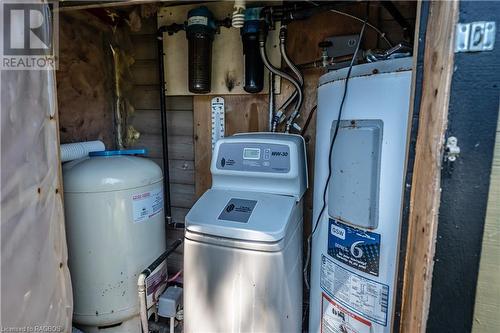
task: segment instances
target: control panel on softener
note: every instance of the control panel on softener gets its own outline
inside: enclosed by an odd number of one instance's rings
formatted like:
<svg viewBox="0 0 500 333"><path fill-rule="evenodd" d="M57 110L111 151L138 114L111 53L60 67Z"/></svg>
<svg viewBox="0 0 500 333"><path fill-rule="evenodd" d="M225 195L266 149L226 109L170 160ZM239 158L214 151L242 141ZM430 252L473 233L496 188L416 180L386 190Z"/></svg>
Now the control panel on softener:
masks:
<svg viewBox="0 0 500 333"><path fill-rule="evenodd" d="M217 169L222 170L246 171L259 172L284 173L290 172L290 151L289 146L278 144L244 143L223 143L220 147L217 159Z"/></svg>

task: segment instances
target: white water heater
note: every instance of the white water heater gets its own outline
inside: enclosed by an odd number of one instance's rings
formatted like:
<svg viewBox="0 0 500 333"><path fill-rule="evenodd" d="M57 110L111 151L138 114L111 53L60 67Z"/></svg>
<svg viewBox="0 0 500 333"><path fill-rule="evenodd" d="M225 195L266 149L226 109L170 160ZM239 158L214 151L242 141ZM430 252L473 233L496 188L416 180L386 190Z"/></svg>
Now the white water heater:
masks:
<svg viewBox="0 0 500 333"><path fill-rule="evenodd" d="M346 80L347 68L330 72L321 77L318 90L318 101L313 224L325 205L323 212L313 236L312 251L309 332L387 333L392 330L395 295L408 137L412 58L397 59L354 66L348 84L348 89L332 154L329 161L330 146L335 130ZM331 176L324 203L323 196L329 173L329 163Z"/></svg>
<svg viewBox="0 0 500 333"><path fill-rule="evenodd" d="M90 154L99 155L70 162L63 166L64 184L64 201L70 273L73 287L74 308L73 321L86 332L117 333L136 333L141 331L137 285L138 276L144 269L165 251L166 247L163 201L162 171L155 163L145 158L125 155L126 151L109 152L105 151Z"/></svg>

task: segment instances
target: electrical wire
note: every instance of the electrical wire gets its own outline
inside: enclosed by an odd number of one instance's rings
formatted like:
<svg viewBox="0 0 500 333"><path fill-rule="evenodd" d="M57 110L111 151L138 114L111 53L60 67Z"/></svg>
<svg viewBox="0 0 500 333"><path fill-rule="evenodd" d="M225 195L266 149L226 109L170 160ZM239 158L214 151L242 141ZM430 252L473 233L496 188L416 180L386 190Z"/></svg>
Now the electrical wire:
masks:
<svg viewBox="0 0 500 333"><path fill-rule="evenodd" d="M311 119L312 121L312 116L313 116L317 109L317 105L313 106L309 113L303 128L301 132L301 136L304 136L309 126Z"/></svg>
<svg viewBox="0 0 500 333"><path fill-rule="evenodd" d="M329 149L328 162L328 174L323 193L323 200L322 207L318 215L315 223L310 234L309 235L307 241L308 245L306 260L303 271L305 283L308 289L310 288L307 273L311 255L311 240L317 228L326 207L326 196L332 173L331 162L334 144L338 135L342 113L348 89L348 84L354 62L358 53L367 23L368 17L368 12L366 18L363 22L363 25L361 29L355 51L351 60L346 76L343 93L339 109L337 120Z"/></svg>
<svg viewBox="0 0 500 333"><path fill-rule="evenodd" d="M379 34L384 41L385 41L392 49L393 45L386 36L386 34L373 25L369 23L369 22L351 14L341 11L333 9L329 9L329 11L337 14L345 16L358 21L364 24L372 29ZM316 6L316 7L320 7L320 5L310 0L305 0L308 2Z"/></svg>

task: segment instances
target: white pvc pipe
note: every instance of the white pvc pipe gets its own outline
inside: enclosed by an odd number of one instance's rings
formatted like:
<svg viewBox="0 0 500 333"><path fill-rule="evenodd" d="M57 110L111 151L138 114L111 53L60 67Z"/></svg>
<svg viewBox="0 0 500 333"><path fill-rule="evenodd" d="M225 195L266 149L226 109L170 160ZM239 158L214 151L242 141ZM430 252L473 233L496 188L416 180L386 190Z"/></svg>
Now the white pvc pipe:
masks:
<svg viewBox="0 0 500 333"><path fill-rule="evenodd" d="M104 143L98 140L96 141L90 141L80 142L65 144L61 144L60 149L61 161L64 162L73 160L85 157L91 152L98 151L104 151L105 147Z"/></svg>
<svg viewBox="0 0 500 333"><path fill-rule="evenodd" d="M142 332L145 333L149 333L148 320L147 312L148 312L147 308L146 299L146 287L145 285L146 275L141 273L138 278L138 295L140 303L140 315L142 327Z"/></svg>

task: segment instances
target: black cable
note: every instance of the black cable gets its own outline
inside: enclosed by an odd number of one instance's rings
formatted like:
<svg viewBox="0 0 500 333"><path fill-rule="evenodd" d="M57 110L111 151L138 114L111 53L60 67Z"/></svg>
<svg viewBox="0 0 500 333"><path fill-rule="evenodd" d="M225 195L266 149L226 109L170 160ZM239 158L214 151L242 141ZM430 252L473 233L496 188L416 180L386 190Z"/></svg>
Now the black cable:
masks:
<svg viewBox="0 0 500 333"><path fill-rule="evenodd" d="M306 132L311 120L312 120L312 117L316 111L317 107L317 105L315 105L310 111L307 118L303 128L300 134L302 135L303 137Z"/></svg>
<svg viewBox="0 0 500 333"><path fill-rule="evenodd" d="M305 267L304 268L304 277L306 278L311 254L311 240L319 224L319 222L323 214L326 207L326 197L329 184L331 177L332 171L331 166L331 162L333 151L334 144L338 135L342 113L348 88L348 84L354 62L357 56L365 29L367 25L368 16L368 5L367 7L367 14L360 32L357 45L349 66L346 76L343 93L333 136L330 145L329 149L328 166L328 173L327 180L324 187L323 196L323 200L322 207L317 217L316 221L312 230L308 237L308 253ZM309 279L305 279L307 287L309 288L308 280Z"/></svg>

